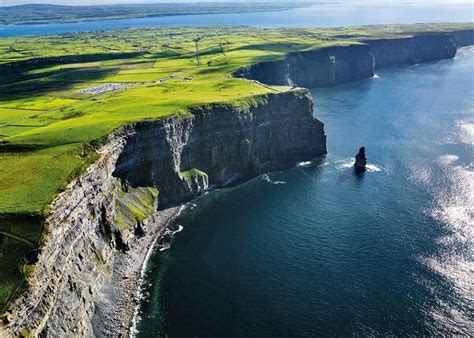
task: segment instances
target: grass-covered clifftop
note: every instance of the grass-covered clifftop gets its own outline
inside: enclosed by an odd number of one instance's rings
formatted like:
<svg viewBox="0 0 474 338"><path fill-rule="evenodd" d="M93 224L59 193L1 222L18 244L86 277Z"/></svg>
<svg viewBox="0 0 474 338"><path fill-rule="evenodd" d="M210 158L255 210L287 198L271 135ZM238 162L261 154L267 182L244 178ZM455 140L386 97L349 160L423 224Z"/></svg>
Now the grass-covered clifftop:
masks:
<svg viewBox="0 0 474 338"><path fill-rule="evenodd" d="M138 121L159 119L175 114L189 114L188 107L218 102L229 102L237 105L252 100L259 95L275 91L285 91L287 87L270 87L256 82L233 78L231 74L241 67L261 62L281 59L289 52L311 50L334 45L358 44L364 39L410 35L415 32L446 31L474 28L472 24L448 24L442 25L382 26L329 29L256 29L240 27L191 28L175 29L134 29L42 37L0 38L0 254L2 258L0 265L0 308L4 305L20 284L26 255L37 247L42 231L41 220L49 203L62 187L97 158L94 147L117 127ZM195 39L199 39L200 66L195 53Z"/></svg>

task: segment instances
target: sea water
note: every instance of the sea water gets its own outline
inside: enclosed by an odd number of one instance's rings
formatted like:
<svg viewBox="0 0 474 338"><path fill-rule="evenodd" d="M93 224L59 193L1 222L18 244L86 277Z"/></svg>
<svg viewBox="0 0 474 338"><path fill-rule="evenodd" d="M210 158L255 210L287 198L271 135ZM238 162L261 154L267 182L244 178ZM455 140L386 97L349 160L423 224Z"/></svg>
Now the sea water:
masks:
<svg viewBox="0 0 474 338"><path fill-rule="evenodd" d="M155 253L147 266L145 296L139 312L138 336L201 337L307 337L323 335L393 335L473 334L474 328L474 48L463 48L454 59L407 67L380 70L374 78L333 88L313 90L316 116L325 123L329 152L327 156L295 166L292 170L264 175L236 188L222 190L203 197L184 210L180 218L184 230L176 235L169 250ZM369 164L367 172L361 176L355 175L352 168L353 158L360 146L365 146Z"/></svg>
<svg viewBox="0 0 474 338"><path fill-rule="evenodd" d="M167 16L159 17L92 21L73 23L57 23L45 24L0 26L0 37L30 35L46 35L134 27L165 27L231 25L243 25L257 27L326 27L360 25L377 24L390 24L430 22L473 22L473 4L469 1L462 0L454 2L447 0L439 2L425 1L398 3L383 3L376 1L360 1L355 3L352 1L324 2L303 8L277 12L264 12L250 13Z"/></svg>

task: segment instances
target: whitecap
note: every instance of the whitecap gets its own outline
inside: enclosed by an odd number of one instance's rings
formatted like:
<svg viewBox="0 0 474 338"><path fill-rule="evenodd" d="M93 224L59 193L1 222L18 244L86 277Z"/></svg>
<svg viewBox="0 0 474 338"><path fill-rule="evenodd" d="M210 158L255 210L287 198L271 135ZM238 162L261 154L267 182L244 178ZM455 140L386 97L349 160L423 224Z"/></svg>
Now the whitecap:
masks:
<svg viewBox="0 0 474 338"><path fill-rule="evenodd" d="M286 182L282 181L274 181L270 178L268 174L264 174L262 177L265 181L271 184L275 185L286 184Z"/></svg>
<svg viewBox="0 0 474 338"><path fill-rule="evenodd" d="M354 166L355 160L352 158L348 158L335 162L336 166L335 167L337 171L342 171L353 168ZM366 165L366 171L369 172L379 172L386 171L383 167L372 163L370 163Z"/></svg>
<svg viewBox="0 0 474 338"><path fill-rule="evenodd" d="M348 169L354 166L354 159L352 158L345 158L347 159L340 160L335 162L335 167L337 171L347 170Z"/></svg>
<svg viewBox="0 0 474 338"><path fill-rule="evenodd" d="M381 77L379 76L380 75L374 74L373 78L375 79L379 79Z"/></svg>
<svg viewBox="0 0 474 338"><path fill-rule="evenodd" d="M168 243L165 244L159 248L159 251L162 252L167 250L170 249L171 245Z"/></svg>
<svg viewBox="0 0 474 338"><path fill-rule="evenodd" d="M182 231L183 231L184 227L182 225L178 225L178 229L170 232L171 235L174 235Z"/></svg>
<svg viewBox="0 0 474 338"><path fill-rule="evenodd" d="M189 202L180 206L179 210L177 214L177 217L181 215L182 213L188 209L193 210L197 207L197 204Z"/></svg>
<svg viewBox="0 0 474 338"><path fill-rule="evenodd" d="M180 216L182 212L183 212L189 208L189 207L188 203L181 205L178 211L177 216Z"/></svg>
<svg viewBox="0 0 474 338"><path fill-rule="evenodd" d="M297 167L308 167L313 163L310 161L303 161L305 162L301 162L297 164Z"/></svg>
<svg viewBox="0 0 474 338"><path fill-rule="evenodd" d="M367 164L366 166L366 170L369 172L380 172L382 171L382 167L378 166L374 164Z"/></svg>

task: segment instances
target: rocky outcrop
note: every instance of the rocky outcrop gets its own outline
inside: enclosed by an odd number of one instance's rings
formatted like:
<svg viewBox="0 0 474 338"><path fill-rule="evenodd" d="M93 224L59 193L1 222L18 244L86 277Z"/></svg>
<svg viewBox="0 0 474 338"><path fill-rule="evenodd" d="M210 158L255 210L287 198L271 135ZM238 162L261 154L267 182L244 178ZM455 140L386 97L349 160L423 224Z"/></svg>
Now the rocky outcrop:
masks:
<svg viewBox="0 0 474 338"><path fill-rule="evenodd" d="M107 142L100 150L100 159L70 185L54 201L46 221L48 233L31 277L28 290L12 303L4 319L1 334L10 335L90 336L94 333L91 322L99 289L110 276L115 254L127 251L131 244L136 244L160 209L189 200L209 189L245 179L270 170L287 168L297 161L309 160L327 152L323 124L313 117L313 105L308 90L294 90L283 93L263 95L238 105L220 104L192 108L192 114L186 117L174 117L152 122L142 122L122 128L109 137Z"/></svg>
<svg viewBox="0 0 474 338"><path fill-rule="evenodd" d="M362 173L366 171L367 159L365 153L365 147L361 147L355 157L355 161L354 166L355 172L358 174Z"/></svg>
<svg viewBox="0 0 474 338"><path fill-rule="evenodd" d="M269 62L264 62L241 68L235 72L233 76L254 80L271 85L279 85L300 86L310 88L332 86L348 82L360 80L373 77L375 69L394 66L400 66L452 58L456 55L457 48L474 44L474 30L464 30L447 33L419 33L411 37L380 38L363 40L361 44L327 47L312 51L289 53L281 60Z"/></svg>

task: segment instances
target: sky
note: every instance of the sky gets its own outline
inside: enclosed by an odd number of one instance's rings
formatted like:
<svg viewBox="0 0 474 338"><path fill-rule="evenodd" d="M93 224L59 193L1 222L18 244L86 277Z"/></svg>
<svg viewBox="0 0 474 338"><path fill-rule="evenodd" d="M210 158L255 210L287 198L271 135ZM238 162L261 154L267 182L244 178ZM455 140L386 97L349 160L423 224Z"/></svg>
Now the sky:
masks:
<svg viewBox="0 0 474 338"><path fill-rule="evenodd" d="M18 5L22 4L39 3L69 5L98 5L126 3L165 3L200 2L259 2L272 1L272 0L260 0L256 1L242 0L174 0L176 1L168 0L0 0L0 6ZM465 3L471 0L384 0L358 0L354 1L346 0L323 0L319 1L303 0L298 1L311 2L334 2L361 3L367 4L371 2L380 4L381 3L399 4L416 3ZM291 0L274 0L273 1L284 2L291 2Z"/></svg>

